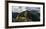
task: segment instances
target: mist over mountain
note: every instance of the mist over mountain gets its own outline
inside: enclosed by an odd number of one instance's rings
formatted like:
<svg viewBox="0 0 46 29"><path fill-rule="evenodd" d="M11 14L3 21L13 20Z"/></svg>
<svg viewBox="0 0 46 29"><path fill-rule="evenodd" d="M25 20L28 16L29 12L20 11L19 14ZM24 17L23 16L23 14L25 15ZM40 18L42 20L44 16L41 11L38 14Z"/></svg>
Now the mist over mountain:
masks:
<svg viewBox="0 0 46 29"><path fill-rule="evenodd" d="M13 19L12 20L13 22L16 22L16 18L18 14L20 16L22 15L23 16L23 14L25 14L25 12L27 12L27 17L28 19L25 20L31 21L31 19L32 19L32 21L40 21L40 7L22 7L22 8L20 7L20 8L17 7L16 9L13 10L13 12L12 12L12 17ZM21 8L21 9L20 8ZM32 17L32 18L31 17Z"/></svg>

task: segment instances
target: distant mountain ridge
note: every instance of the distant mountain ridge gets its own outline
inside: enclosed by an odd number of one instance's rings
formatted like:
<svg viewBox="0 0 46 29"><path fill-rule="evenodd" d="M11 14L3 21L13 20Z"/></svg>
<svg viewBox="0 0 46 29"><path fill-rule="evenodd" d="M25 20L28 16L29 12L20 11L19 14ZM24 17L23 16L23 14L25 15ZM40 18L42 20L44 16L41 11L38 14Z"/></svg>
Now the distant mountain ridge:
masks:
<svg viewBox="0 0 46 29"><path fill-rule="evenodd" d="M27 21L31 21L32 18L32 21L40 21L40 13L37 12L37 11L33 11L33 10L32 11L29 11L27 10L20 13L17 13L17 12L16 13L12 13L13 18L16 18L17 16L19 17L19 16L24 16L24 13L27 12L27 16L26 17L29 19L26 19ZM19 19L18 22L19 22ZM18 16L18 15L20 15ZM20 22L22 22L20 21Z"/></svg>

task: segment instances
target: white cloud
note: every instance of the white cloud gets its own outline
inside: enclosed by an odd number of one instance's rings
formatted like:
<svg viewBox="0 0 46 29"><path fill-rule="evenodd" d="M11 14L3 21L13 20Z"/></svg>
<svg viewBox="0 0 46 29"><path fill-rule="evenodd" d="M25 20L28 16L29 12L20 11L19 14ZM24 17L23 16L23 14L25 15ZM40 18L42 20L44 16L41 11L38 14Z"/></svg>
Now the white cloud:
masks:
<svg viewBox="0 0 46 29"><path fill-rule="evenodd" d="M19 8L19 6L14 6L12 11L15 12L21 13L22 11L26 11L26 7L23 7Z"/></svg>
<svg viewBox="0 0 46 29"><path fill-rule="evenodd" d="M40 7L31 7L19 6L13 6L12 10L13 8L12 12L16 12L20 13L24 11L29 10L27 11L35 10L39 12L40 12ZM21 8L20 9L20 7L21 7Z"/></svg>

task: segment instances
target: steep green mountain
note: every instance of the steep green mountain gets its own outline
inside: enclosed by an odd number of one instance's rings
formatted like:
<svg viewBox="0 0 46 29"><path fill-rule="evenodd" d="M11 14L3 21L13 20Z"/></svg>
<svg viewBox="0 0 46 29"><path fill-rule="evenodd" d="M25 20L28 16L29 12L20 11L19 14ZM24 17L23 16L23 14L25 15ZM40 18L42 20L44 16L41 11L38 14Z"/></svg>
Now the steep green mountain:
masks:
<svg viewBox="0 0 46 29"><path fill-rule="evenodd" d="M40 21L40 13L36 12L38 11L33 10L31 11L24 11L18 14L19 13L15 13L15 15L13 12L13 18L14 20L12 21L18 22L22 22L33 21Z"/></svg>
<svg viewBox="0 0 46 29"><path fill-rule="evenodd" d="M22 22L31 21L31 15L29 11L25 11L21 13L16 17L16 21L18 22ZM29 19L30 19L30 20L29 21Z"/></svg>

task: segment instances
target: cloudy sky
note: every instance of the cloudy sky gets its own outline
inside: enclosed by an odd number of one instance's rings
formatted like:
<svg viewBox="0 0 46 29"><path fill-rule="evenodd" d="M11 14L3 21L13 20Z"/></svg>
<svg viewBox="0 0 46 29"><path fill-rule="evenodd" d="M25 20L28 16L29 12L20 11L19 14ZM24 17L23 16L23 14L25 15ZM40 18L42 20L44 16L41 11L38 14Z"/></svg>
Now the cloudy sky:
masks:
<svg viewBox="0 0 46 29"><path fill-rule="evenodd" d="M18 6L13 6L12 8L12 12L16 12L21 13L22 11L26 11L26 10L30 11L33 10L37 10L39 12L40 11L40 7L30 7Z"/></svg>

